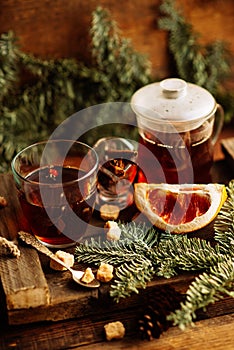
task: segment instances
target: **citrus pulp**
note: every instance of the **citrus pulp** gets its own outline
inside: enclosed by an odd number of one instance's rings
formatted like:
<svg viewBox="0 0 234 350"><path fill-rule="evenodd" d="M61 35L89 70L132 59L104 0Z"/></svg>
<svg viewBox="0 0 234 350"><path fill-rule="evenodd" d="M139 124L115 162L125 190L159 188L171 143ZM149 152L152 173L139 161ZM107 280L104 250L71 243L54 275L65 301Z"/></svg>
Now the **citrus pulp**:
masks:
<svg viewBox="0 0 234 350"><path fill-rule="evenodd" d="M227 197L225 185L217 184L185 184L181 185L161 184L136 183L135 186L135 202L138 208L150 221L157 228L173 233L185 233L197 230L209 224L217 215Z"/></svg>

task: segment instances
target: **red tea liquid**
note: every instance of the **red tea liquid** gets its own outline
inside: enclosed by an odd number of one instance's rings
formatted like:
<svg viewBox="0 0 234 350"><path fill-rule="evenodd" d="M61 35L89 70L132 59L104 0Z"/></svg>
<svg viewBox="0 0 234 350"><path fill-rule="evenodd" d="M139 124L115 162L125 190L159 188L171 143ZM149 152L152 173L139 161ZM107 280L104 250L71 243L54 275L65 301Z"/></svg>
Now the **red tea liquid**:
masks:
<svg viewBox="0 0 234 350"><path fill-rule="evenodd" d="M27 180L38 182L40 181L40 186L27 183L23 190L19 192L19 197L22 208L30 229L37 238L49 246L59 246L63 247L71 245L83 235L92 216L93 208L95 200L95 190L91 194L90 184L88 179L80 181L80 183L70 183L85 174L82 170L78 170L73 168L64 168L57 166L53 167L47 167L36 170L27 176ZM80 218L78 226L74 218L74 214ZM60 185L61 177L65 185ZM44 183L47 189L44 192L43 185ZM63 233L69 231L69 235ZM51 184L50 188L47 187ZM41 191L43 190L43 196Z"/></svg>
<svg viewBox="0 0 234 350"><path fill-rule="evenodd" d="M211 183L210 170L213 160L213 148L210 137L210 133L206 126L202 126L197 129L179 134L157 132L154 135L147 131L140 130L140 134L138 156L139 167L145 172L147 182L156 183L166 182L171 184L186 183Z"/></svg>

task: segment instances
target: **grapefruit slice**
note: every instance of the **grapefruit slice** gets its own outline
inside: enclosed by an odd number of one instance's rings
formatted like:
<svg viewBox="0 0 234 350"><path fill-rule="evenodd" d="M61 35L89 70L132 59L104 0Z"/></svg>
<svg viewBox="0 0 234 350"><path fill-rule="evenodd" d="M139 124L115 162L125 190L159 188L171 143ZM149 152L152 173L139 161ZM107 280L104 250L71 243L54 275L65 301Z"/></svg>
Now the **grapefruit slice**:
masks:
<svg viewBox="0 0 234 350"><path fill-rule="evenodd" d="M135 191L134 193L136 206L150 221L154 226L162 230L178 234L186 233L195 231L207 225L216 217L227 197L225 185L217 184L185 184L181 185L161 184L136 183L135 186Z"/></svg>

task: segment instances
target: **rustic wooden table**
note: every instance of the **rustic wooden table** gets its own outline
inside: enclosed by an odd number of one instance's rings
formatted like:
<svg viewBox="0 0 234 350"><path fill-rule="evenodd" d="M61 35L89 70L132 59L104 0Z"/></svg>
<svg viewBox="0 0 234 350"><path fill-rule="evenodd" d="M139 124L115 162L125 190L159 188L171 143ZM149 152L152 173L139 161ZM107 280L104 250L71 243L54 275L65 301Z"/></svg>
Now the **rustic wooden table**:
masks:
<svg viewBox="0 0 234 350"><path fill-rule="evenodd" d="M138 312L141 307L141 295L135 295L117 305L108 299L108 286L103 286L97 290L84 290L80 287L72 283L68 272L58 273L51 271L48 267L48 261L30 247L20 246L21 254L19 259L0 256L1 287L0 294L1 298L0 309L0 349L44 350L73 349L144 349L148 350L155 349L166 350L177 349L181 350L186 349L207 349L234 350L234 299L227 298L212 305L204 312L200 312L194 326L183 331L176 327L171 327L158 338L150 341L140 339L137 328L137 318ZM21 215L11 175L0 175L0 194L6 197L9 203L7 207L0 210L0 235L10 239L16 238L21 220ZM180 292L185 292L194 275L187 273L167 280L161 278L151 282L145 292L168 283ZM126 333L123 339L109 341L105 340L104 329L105 324L117 320L122 321L126 329ZM227 163L222 159L215 163L212 171L214 182L222 182L226 184L233 176Z"/></svg>

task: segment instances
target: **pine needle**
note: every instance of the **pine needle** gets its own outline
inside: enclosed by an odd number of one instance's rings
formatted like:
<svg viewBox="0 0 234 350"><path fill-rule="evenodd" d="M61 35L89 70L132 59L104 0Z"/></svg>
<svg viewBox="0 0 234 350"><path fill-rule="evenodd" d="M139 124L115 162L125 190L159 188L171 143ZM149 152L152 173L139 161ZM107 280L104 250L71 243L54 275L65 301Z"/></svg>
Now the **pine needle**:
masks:
<svg viewBox="0 0 234 350"><path fill-rule="evenodd" d="M207 306L223 298L227 295L233 297L234 297L234 263L232 259L226 258L223 262L219 263L215 266L210 268L210 273L203 273L192 282L186 293L186 301L182 304L180 309L172 313L168 316L168 320L173 321L173 325L178 325L183 331L187 326L193 325L193 321L196 317L196 310L201 309L206 310Z"/></svg>
<svg viewBox="0 0 234 350"><path fill-rule="evenodd" d="M44 60L25 53L17 46L17 38L12 31L0 36L0 141L1 145L0 152L0 172L8 171L13 157L17 152L32 143L43 139L47 139L58 125L74 113L87 107L111 101L128 101L134 92L140 87L147 84L150 80L150 63L146 56L134 50L130 40L122 37L117 25L111 18L110 13L99 6L92 14L92 22L90 27L92 60L92 65L88 66L73 58ZM93 134L83 141L90 144L94 144L96 135ZM29 77L28 79L21 79L21 75ZM105 122L110 123L110 119ZM106 124L103 119L102 124ZM113 134L113 130L109 131Z"/></svg>
<svg viewBox="0 0 234 350"><path fill-rule="evenodd" d="M219 244L220 250L223 253L234 257L234 179L229 184L227 189L228 193L228 198L224 204L218 215L214 225L215 239Z"/></svg>
<svg viewBox="0 0 234 350"><path fill-rule="evenodd" d="M178 74L182 79L204 87L215 95L218 91L219 85L227 78L230 73L231 67L231 53L224 41L217 41L210 43L207 45L202 45L199 40L200 38L200 33L195 32L191 24L187 22L181 11L176 6L176 2L173 0L164 0L160 7L163 17L159 19L158 23L160 28L169 31L169 48L174 58Z"/></svg>
<svg viewBox="0 0 234 350"><path fill-rule="evenodd" d="M178 325L181 329L185 329L189 325L193 324L193 321L196 317L196 311L199 309L206 309L207 306L221 299L226 295L234 297L234 215L234 180L231 180L227 189L229 196L219 213L214 224L215 240L218 242L215 248L219 255L212 254L213 265L211 262L210 268L198 277L191 284L186 293L186 301L181 305L181 309L176 311L169 316L169 320L173 321L174 325ZM214 260L217 258L216 263Z"/></svg>
<svg viewBox="0 0 234 350"><path fill-rule="evenodd" d="M215 239L217 243L214 247L208 241L198 238L190 238L185 235L173 235L166 232L160 232L144 223L118 223L121 230L120 240L112 242L92 239L76 247L75 255L77 260L91 264L99 265L102 260L115 266L116 276L110 288L110 294L117 303L122 298L128 297L133 293L139 293L140 289L147 287L147 283L158 276L169 278L179 274L183 271L195 271L201 273L191 284L186 293L186 298L180 309L170 314L168 318L182 329L192 324L196 316L196 310L205 309L208 305L213 303L227 295L234 297L234 256L233 252L234 232L234 179L227 189L229 195L215 222Z"/></svg>

